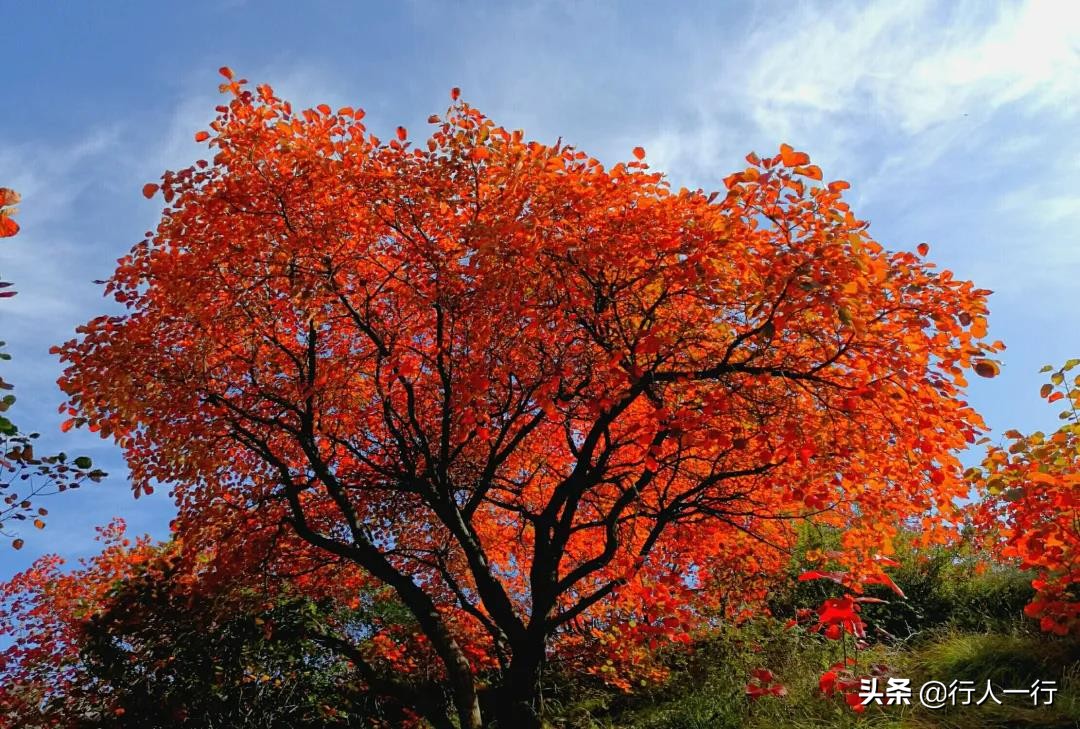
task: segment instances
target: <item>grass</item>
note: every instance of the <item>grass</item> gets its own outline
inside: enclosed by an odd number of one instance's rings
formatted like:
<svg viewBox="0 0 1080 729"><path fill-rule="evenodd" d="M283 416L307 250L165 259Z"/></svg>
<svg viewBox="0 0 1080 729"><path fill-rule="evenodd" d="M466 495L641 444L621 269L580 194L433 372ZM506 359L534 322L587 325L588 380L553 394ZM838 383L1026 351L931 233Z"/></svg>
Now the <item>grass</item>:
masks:
<svg viewBox="0 0 1080 729"><path fill-rule="evenodd" d="M880 727L914 729L1080 729L1080 639L1064 639L1021 631L970 633L953 628L922 635L908 644L877 646L859 655L860 667L880 662L889 665L894 676L910 678L915 694L911 706L870 707L862 716L853 712L838 698L823 697L818 687L818 676L837 658L836 645L796 631L785 631L772 621L763 621L700 644L692 657L673 661L671 678L665 686L630 697L596 691L565 707L550 725L567 729L805 729L824 727ZM973 681L982 688L988 679L999 688L1024 688L1037 679L1057 681L1058 691L1051 706L1033 706L1028 696L996 694L1003 704L960 706L934 710L918 706L917 690L926 680L950 681L954 679ZM749 671L761 665L773 671L789 691L786 697L768 697L752 702L744 694Z"/></svg>
<svg viewBox="0 0 1080 729"><path fill-rule="evenodd" d="M673 652L666 658L671 676L664 686L640 689L630 695L569 679L561 683L549 722L551 729L808 729L821 727L907 729L1080 729L1080 636L1062 638L1038 632L1022 610L1032 599L1031 575L1006 564L977 569L983 562L976 550L962 546L918 551L901 540L894 580L905 587L906 599L897 601L884 588L866 593L889 601L865 605L861 615L871 627L895 636L889 645L878 644L860 653L857 675L866 676L870 665L886 664L890 676L910 679L913 696L908 706L871 706L861 715L851 710L840 696L824 696L817 683L821 674L842 657L838 644L801 629L785 629L782 622L796 614L797 608L816 605L835 593L835 587L823 581L799 581L794 577L807 567L797 558L792 562L792 579L772 592L768 606L774 618L759 618L748 624L722 629L697 643L691 655ZM918 691L926 681L973 681L978 700L990 680L1001 702L930 709L920 705ZM751 670L769 668L787 689L787 696L750 700L745 693ZM1028 688L1037 680L1058 682L1052 705L1033 706L1029 695L1003 694L1001 690ZM805 548L830 549L837 534L808 532Z"/></svg>

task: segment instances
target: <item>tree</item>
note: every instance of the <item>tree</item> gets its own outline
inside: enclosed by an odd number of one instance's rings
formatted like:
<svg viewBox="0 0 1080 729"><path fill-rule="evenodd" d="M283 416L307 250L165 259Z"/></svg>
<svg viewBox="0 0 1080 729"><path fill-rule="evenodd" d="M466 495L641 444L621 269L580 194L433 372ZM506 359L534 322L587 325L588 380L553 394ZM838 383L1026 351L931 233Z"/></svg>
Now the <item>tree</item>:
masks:
<svg viewBox="0 0 1080 729"><path fill-rule="evenodd" d="M43 556L28 569L0 586L0 636L5 639L6 648L0 655L0 716L7 725L33 727L62 726L58 720L67 714L65 707L79 701L84 689L78 662L81 619L102 607L113 582L128 575L134 565L148 558L150 547L146 540L138 540L133 544L125 538L123 521L117 520L98 530L104 549L80 569L69 573L61 573L62 560L56 556ZM108 699L103 696L95 705L96 710L107 709Z"/></svg>
<svg viewBox="0 0 1080 729"><path fill-rule="evenodd" d="M546 662L558 661L623 682L647 670L649 644L683 639L709 616L738 614L763 597L802 519L847 526L842 548L853 579L872 575L898 524L911 517L946 524L965 488L955 451L974 441L984 424L961 398L968 368L992 376L1000 343L986 341L986 293L921 259L927 252L887 252L841 199L847 182L820 183L822 171L789 146L726 178L727 194L674 189L643 162L644 149L609 169L572 146L539 144L497 126L458 98L419 148L401 126L388 143L367 132L358 108L295 111L266 85L251 90L225 68L227 103L197 141L208 141L214 155L143 189L167 203L158 229L123 258L105 288L129 313L93 319L57 351L67 367L61 381L75 425L90 424L121 445L130 466L135 494L169 483L179 504L178 531L188 543L210 546L225 534L249 537L285 529L393 589L437 658L461 727L540 725L539 678Z"/></svg>
<svg viewBox="0 0 1080 729"><path fill-rule="evenodd" d="M284 574L268 580L254 570L226 581L213 580L213 569L187 570L180 543L151 544L148 539L129 540L119 519L100 531L104 549L71 572L61 572L62 560L48 555L0 587L0 634L8 645L0 653L0 719L5 726L119 729L126 727L336 727L405 726L416 717L404 706L387 704L360 687L349 657L336 650L343 634L359 635L378 622L382 596L366 592L363 606L350 607L322 592L317 598L297 593L295 580ZM343 570L329 563L321 568L335 573L322 582L356 585Z"/></svg>
<svg viewBox="0 0 1080 729"><path fill-rule="evenodd" d="M1040 394L1048 403L1065 402L1058 418L1066 422L1050 436L1040 431L1025 435L1016 430L1007 431L1008 446L991 446L980 467L971 469L967 474L979 491L981 498L976 507L976 517L981 532L989 537L996 553L1004 558L1019 561L1021 567L1038 573L1032 584L1036 591L1035 598L1025 609L1026 614L1040 620L1041 629L1063 635L1080 628L1080 411L1080 377L1069 378L1069 372L1080 364L1080 359L1070 359L1058 370L1048 365L1042 371L1051 373L1050 380L1041 387Z"/></svg>
<svg viewBox="0 0 1080 729"><path fill-rule="evenodd" d="M37 529L44 529L47 510L36 505L36 497L78 487L87 480L98 482L107 474L94 468L90 458L83 456L70 459L64 453L38 457L34 451L34 443L39 434L24 432L6 416L17 399L9 392L14 386L0 378L0 390L7 392L0 399L0 491L5 492L0 508L0 534L8 535L3 522L10 520L22 522L30 520ZM19 231L19 225L11 218L21 197L10 188L0 188L0 238L14 237ZM0 298L9 298L15 295L10 282L0 281ZM15 538L11 544L19 550L24 544L23 538ZM11 355L0 350L0 360L9 360Z"/></svg>

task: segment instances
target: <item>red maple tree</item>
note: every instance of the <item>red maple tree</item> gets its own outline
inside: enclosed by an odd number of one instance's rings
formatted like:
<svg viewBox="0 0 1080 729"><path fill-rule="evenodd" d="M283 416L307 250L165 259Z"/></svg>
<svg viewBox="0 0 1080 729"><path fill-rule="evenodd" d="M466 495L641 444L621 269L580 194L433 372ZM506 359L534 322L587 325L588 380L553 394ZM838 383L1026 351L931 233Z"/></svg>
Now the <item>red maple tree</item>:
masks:
<svg viewBox="0 0 1080 729"><path fill-rule="evenodd" d="M974 505L976 523L996 556L1019 563L1022 568L1035 571L1035 598L1025 609L1026 615L1039 619L1042 630L1061 635L1080 629L1080 409L1080 376L1069 375L1080 363L1080 359L1071 359L1060 368L1044 367L1042 372L1051 372L1050 381L1041 386L1040 395L1050 403L1063 402L1059 417L1065 423L1050 435L1038 430L1026 436L1015 429L1006 432L1007 445L991 445L981 465L968 471L968 476L979 491L981 499Z"/></svg>
<svg viewBox="0 0 1080 729"><path fill-rule="evenodd" d="M59 350L72 425L89 424L124 448L136 495L168 483L180 508L176 529L195 551L287 530L327 554L353 563L396 592L442 669L461 727L540 725L537 684L545 662L559 661L624 685L650 676L649 645L687 637L707 616L745 612L780 572L800 520L845 526L844 561L855 577L873 575L899 524L910 517L945 524L966 488L955 453L976 438L983 422L962 399L967 369L992 376L1000 343L986 342L986 293L923 260L927 252L888 252L841 198L847 182L822 183L821 170L789 145L727 178L725 194L673 189L636 147L633 160L608 167L571 146L535 142L496 125L458 98L419 146L402 127L387 143L366 130L360 108L295 110L265 85L253 89L225 68L227 100L203 140L214 155L143 190L167 203L160 225L124 258L105 287L129 312L92 320Z"/></svg>

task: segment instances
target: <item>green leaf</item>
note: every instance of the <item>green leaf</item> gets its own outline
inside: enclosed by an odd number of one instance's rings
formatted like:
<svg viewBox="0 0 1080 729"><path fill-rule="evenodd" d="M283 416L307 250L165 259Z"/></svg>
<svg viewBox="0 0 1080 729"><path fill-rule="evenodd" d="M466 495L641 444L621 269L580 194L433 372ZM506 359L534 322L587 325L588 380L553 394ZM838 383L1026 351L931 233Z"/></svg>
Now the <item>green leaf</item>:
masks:
<svg viewBox="0 0 1080 729"><path fill-rule="evenodd" d="M91 468L92 464L92 459L86 456L81 456L76 458L73 462L76 467L82 469L87 469Z"/></svg>

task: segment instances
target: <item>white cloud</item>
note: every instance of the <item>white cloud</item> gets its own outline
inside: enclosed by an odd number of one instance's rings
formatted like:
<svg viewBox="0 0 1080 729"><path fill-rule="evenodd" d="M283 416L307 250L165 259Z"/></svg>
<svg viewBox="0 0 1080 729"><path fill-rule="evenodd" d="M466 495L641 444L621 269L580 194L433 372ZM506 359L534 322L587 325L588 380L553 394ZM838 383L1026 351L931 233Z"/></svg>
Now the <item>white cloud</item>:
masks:
<svg viewBox="0 0 1080 729"><path fill-rule="evenodd" d="M650 143L650 156L662 166L693 170L714 180L725 172L714 168L716 161L733 162L747 150L727 140L752 138L772 145L785 140L810 151L814 158L829 167L852 156L852 149L867 153L863 164L879 162L927 165L1010 104L1010 113L1021 116L1039 114L1071 119L1080 111L1080 4L1054 1L994 6L970 2L947 5L919 1L865 4L800 4L777 15L762 17L743 37L714 42L700 72L687 85L686 105L696 123L659 134ZM904 154L904 148L918 139L918 156ZM702 43L713 29L701 28L695 42ZM876 149L857 150L873 138ZM738 113L739 125L730 123L732 109Z"/></svg>

